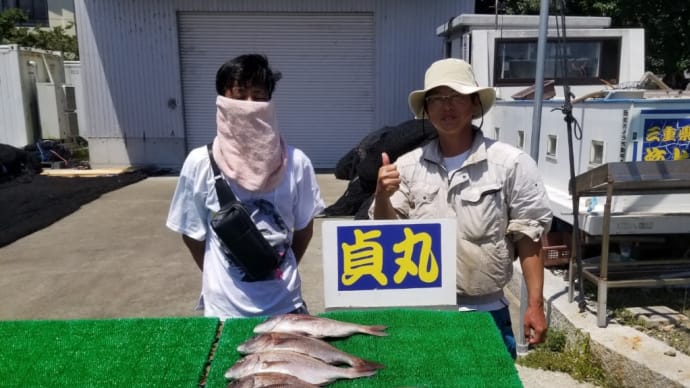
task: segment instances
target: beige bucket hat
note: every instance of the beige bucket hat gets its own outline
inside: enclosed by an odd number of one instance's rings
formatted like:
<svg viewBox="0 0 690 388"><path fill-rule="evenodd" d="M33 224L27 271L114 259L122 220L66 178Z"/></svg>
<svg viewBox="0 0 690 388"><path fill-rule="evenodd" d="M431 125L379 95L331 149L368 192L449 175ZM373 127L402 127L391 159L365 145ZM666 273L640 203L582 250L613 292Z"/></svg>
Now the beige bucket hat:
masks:
<svg viewBox="0 0 690 388"><path fill-rule="evenodd" d="M424 98L426 93L432 89L441 86L446 86L451 88L461 94L467 94L478 93L482 107L478 106L473 115L475 119L480 117L488 112L495 102L495 89L488 87L479 87L471 67L467 62L456 58L449 58L435 61L425 73L424 90L415 90L409 94L408 102L411 110L417 119L427 118L424 109Z"/></svg>

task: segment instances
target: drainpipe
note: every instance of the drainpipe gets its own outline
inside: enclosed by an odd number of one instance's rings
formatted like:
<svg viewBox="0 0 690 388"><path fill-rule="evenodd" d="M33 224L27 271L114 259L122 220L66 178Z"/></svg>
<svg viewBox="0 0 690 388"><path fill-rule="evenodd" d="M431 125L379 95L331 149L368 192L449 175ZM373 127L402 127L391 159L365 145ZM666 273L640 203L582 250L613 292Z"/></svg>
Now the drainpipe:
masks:
<svg viewBox="0 0 690 388"><path fill-rule="evenodd" d="M444 34L444 58L451 58L452 56L452 42L451 37L452 23L455 18L456 17L451 17L446 24L446 30Z"/></svg>
<svg viewBox="0 0 690 388"><path fill-rule="evenodd" d="M27 63L29 70L29 78L31 86L30 97L30 106L29 106L32 125L32 136L31 143L37 142L42 139L42 129L40 119L38 104L38 95L36 83L38 82L38 74L37 63L33 60L29 60ZM41 158L43 162L43 155Z"/></svg>
<svg viewBox="0 0 690 388"><path fill-rule="evenodd" d="M542 107L544 82L544 68L549 12L549 0L541 0L540 5L540 9L537 56L535 79L535 85L534 104L532 120L532 129L530 143L530 156L538 163ZM524 327L524 319L527 307L528 300L527 290L523 274L521 283L520 304L520 320L518 330L518 337L516 340L516 350L519 355L523 355L527 353L529 344L525 337L526 333Z"/></svg>

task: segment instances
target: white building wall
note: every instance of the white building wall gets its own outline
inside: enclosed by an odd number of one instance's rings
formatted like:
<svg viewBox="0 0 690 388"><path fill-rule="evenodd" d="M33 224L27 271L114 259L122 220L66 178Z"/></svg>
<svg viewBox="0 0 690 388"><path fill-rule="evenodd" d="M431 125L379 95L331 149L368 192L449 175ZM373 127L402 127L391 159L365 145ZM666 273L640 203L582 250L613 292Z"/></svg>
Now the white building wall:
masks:
<svg viewBox="0 0 690 388"><path fill-rule="evenodd" d="M183 1L154 0L139 2L77 0L75 4L85 105L89 126L80 130L89 141L92 165L153 164L169 167L179 167L186 155L184 118L182 110L182 98L177 21L177 11L271 12L373 12L376 38L375 71L375 122L372 131L386 125L395 125L412 117L407 108L407 93L422 86L424 71L429 64L443 55L443 41L434 34L436 26L456 14L472 11L474 1L440 0L430 2L423 0L400 1L396 0L304 0L287 2L278 0L228 1L215 0ZM343 155L334 155L332 160L336 161ZM353 68L352 77L358 76Z"/></svg>
<svg viewBox="0 0 690 388"><path fill-rule="evenodd" d="M48 11L49 27L53 28L56 27L61 27L66 28L75 21L74 9L75 10L74 0L47 0ZM73 35L76 33L75 28L70 28L65 30L66 34Z"/></svg>

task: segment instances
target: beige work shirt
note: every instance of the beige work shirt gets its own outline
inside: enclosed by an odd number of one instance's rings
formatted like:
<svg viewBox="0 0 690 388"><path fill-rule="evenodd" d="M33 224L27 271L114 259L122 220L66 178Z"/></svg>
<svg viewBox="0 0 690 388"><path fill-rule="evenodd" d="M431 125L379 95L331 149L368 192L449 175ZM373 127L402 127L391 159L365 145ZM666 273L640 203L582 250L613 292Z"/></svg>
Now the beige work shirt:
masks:
<svg viewBox="0 0 690 388"><path fill-rule="evenodd" d="M474 141L467 158L460 168L449 177L440 151L437 139L398 158L395 163L401 177L400 189L389 198L400 218L423 219L454 218L457 222L457 260L456 283L459 300L466 302L483 303L493 301L501 297L503 288L512 277L512 261L516 258L514 242L524 237L537 241L549 229L552 215L545 190L534 160L524 152L507 144L485 138L480 130L475 129ZM372 219L374 202L368 211Z"/></svg>

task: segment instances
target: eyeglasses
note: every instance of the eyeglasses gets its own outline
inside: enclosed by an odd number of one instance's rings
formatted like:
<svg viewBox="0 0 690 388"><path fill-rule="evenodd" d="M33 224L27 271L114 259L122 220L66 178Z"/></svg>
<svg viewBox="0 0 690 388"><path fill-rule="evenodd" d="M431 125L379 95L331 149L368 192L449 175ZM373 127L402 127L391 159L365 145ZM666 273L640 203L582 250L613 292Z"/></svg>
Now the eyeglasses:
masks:
<svg viewBox="0 0 690 388"><path fill-rule="evenodd" d="M448 95L436 95L426 96L425 99L427 106L432 107L437 107L441 106L445 103L456 104L460 103L466 95L456 93Z"/></svg>

